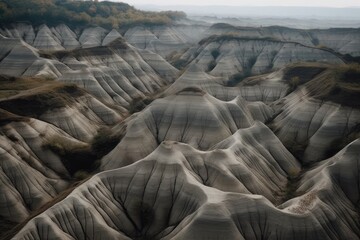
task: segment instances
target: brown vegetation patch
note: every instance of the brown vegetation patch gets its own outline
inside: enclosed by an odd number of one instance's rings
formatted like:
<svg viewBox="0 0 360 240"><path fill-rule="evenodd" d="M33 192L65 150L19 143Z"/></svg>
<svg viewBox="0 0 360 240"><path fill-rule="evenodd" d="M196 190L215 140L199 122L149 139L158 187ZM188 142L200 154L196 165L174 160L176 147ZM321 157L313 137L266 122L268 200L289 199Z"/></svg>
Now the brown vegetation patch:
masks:
<svg viewBox="0 0 360 240"><path fill-rule="evenodd" d="M343 105L351 107L360 108L360 64L350 64L346 65L335 66L328 69L328 70L312 81L308 82L305 86L309 91L312 97L325 101L329 101Z"/></svg>
<svg viewBox="0 0 360 240"><path fill-rule="evenodd" d="M43 86L32 89L28 89L10 98L0 101L0 107L6 110L14 113L20 115L31 117L38 117L44 113L50 110L67 106L76 102L75 98L84 95L85 92L73 84L64 84L56 82L52 82L52 84L46 84Z"/></svg>

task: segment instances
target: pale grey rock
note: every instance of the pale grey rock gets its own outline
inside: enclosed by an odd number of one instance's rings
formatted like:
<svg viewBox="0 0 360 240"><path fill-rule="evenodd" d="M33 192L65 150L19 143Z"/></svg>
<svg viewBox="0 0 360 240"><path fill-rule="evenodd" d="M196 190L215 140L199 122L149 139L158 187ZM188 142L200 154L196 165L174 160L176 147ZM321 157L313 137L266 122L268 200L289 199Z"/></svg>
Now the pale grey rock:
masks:
<svg viewBox="0 0 360 240"><path fill-rule="evenodd" d="M252 125L255 120L265 121L271 117L273 113L271 108L260 102L254 103L248 103L239 97L229 102L223 102L205 93L198 89L185 89L175 95L156 100L149 105L146 109L137 115L133 116L127 123L126 133L124 137L114 150L102 159L102 164L101 169L112 169L127 165L146 156L150 153L163 141L170 140L188 143L195 148L205 150L235 133L240 128L246 128Z"/></svg>
<svg viewBox="0 0 360 240"><path fill-rule="evenodd" d="M224 25L218 24L210 28L205 32L205 36L228 34L230 34L242 37L255 38L274 38L282 41L299 43L306 46L315 47L326 47L342 54L349 54L356 57L360 55L359 47L360 45L360 33L359 29L348 28L340 29L311 29L307 30L299 29L295 29L277 26L260 28L244 27L236 27L229 25Z"/></svg>
<svg viewBox="0 0 360 240"><path fill-rule="evenodd" d="M40 50L63 50L64 48L61 44L61 42L51 31L46 25L42 25L40 26L33 44L34 47Z"/></svg>
<svg viewBox="0 0 360 240"><path fill-rule="evenodd" d="M113 29L112 30L112 31L108 33L104 39L103 38L102 45L104 46L108 45L108 44L117 39L122 37L120 33L117 30Z"/></svg>
<svg viewBox="0 0 360 240"><path fill-rule="evenodd" d="M106 35L106 31L107 32L104 28L98 27L91 27L93 28L88 28L84 29L84 30L79 38L79 41L81 45L83 48L100 46L102 45L102 41Z"/></svg>
<svg viewBox="0 0 360 240"><path fill-rule="evenodd" d="M39 58L36 50L22 41L18 39L0 39L1 48L0 53L1 57L0 68L0 73L11 76L21 76L24 71L29 67Z"/></svg>
<svg viewBox="0 0 360 240"><path fill-rule="evenodd" d="M75 138L84 141L88 141L92 140L97 133L100 128L106 125L113 125L123 120L119 113L108 107L90 95L85 95L76 99L76 103L70 106L62 108L54 109L43 114L38 118L44 121L51 123L59 128L63 130Z"/></svg>
<svg viewBox="0 0 360 240"><path fill-rule="evenodd" d="M52 199L69 186L69 174L59 157L49 149L44 147L48 142L53 140L62 141L74 146L86 146L86 144L78 141L71 137L63 131L50 124L34 119L29 119L26 121L13 122L0 127L0 166L0 184L1 194L0 214L1 218L10 221L19 223L25 220L31 212L36 210Z"/></svg>
<svg viewBox="0 0 360 240"><path fill-rule="evenodd" d="M59 40L60 40L61 44L65 49L70 49L68 50L74 49L80 47L80 44L77 39L78 38L76 34L66 25L65 24L61 24L51 29L53 33Z"/></svg>
<svg viewBox="0 0 360 240"><path fill-rule="evenodd" d="M192 65L196 65L204 71L208 72L213 75L218 76L229 77L237 73L242 73L245 75L253 74L253 75L265 73L274 70L279 69L290 63L303 62L324 62L340 64L344 62L340 58L328 51L302 45L297 43L281 42L276 40L258 39L232 39L228 40L223 40L206 42L198 46L188 50L180 59L188 62ZM215 60L212 54L213 51L218 51L220 54ZM213 63L215 67L212 69L208 69Z"/></svg>
<svg viewBox="0 0 360 240"><path fill-rule="evenodd" d="M75 83L79 86L84 88L103 101L110 103L116 103L123 107L128 108L130 103L137 98L154 93L168 84L173 82L179 71L173 67L161 57L154 53L144 50L138 50L126 43L121 42L119 43L113 42L111 46L78 50L76 58L69 57L64 60L67 65L75 71L67 71L58 80L68 83Z"/></svg>
<svg viewBox="0 0 360 240"><path fill-rule="evenodd" d="M65 199L29 221L13 239L52 238L73 239L71 238L111 239L115 237L120 239L135 238L170 239L259 239L265 238L270 239L340 239L345 238L356 239L359 233L358 223L356 219L353 205L358 199L358 195L348 195L347 187L358 184L358 171L351 171L358 163L359 148L357 143L350 146L334 160L330 160L306 175L300 188L310 191L302 196L286 202L278 208L262 196L227 192L203 185L200 174L214 174L208 169L202 173L195 167L215 164L221 160L225 163L227 158L203 159L201 155L212 154L191 150L189 154L186 149L188 145L169 142L164 142L149 156L127 167L100 173L76 189ZM347 182L342 183L336 180L340 176L333 166L334 162L344 169L340 173L348 176ZM186 153L200 158L196 159L187 157ZM253 153L257 152L257 145L254 145ZM230 177L232 173L221 171ZM261 163L267 163L264 158ZM74 224L68 225L69 220Z"/></svg>
<svg viewBox="0 0 360 240"><path fill-rule="evenodd" d="M255 76L244 80L234 86L230 87L229 83L231 80L221 77L215 77L205 72L195 64L194 64L187 68L184 73L165 91L165 95L172 95L187 87L192 88L192 87L199 88L213 96L221 100L228 101L232 100L239 95L246 100L251 102L260 101L267 103L271 103L284 97L288 94L289 86L284 79L284 72L287 68L284 68L272 73L259 76Z"/></svg>
<svg viewBox="0 0 360 240"><path fill-rule="evenodd" d="M341 139L349 133L353 127L359 124L360 114L360 110L351 107L347 107L328 101L319 100L312 97L307 88L302 87L279 102L280 108L280 113L271 124L274 131L279 138L287 147L303 149L304 153L302 161L306 163L322 160L326 156L326 152L331 149L334 142Z"/></svg>

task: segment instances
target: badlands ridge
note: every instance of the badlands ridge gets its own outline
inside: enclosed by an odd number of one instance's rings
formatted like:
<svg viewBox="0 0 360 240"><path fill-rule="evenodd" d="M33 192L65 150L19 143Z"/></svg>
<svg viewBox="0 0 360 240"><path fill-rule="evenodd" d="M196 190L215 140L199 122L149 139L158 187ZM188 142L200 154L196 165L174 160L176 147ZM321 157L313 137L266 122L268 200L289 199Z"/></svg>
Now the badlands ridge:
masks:
<svg viewBox="0 0 360 240"><path fill-rule="evenodd" d="M64 24L54 26L14 23L0 28L0 221L5 239L294 239L358 239L360 235L359 205L360 201L360 66L354 62L360 55L360 29L301 30L280 27L248 28L219 24L208 27L202 25L136 26L123 31L98 27L73 29Z"/></svg>

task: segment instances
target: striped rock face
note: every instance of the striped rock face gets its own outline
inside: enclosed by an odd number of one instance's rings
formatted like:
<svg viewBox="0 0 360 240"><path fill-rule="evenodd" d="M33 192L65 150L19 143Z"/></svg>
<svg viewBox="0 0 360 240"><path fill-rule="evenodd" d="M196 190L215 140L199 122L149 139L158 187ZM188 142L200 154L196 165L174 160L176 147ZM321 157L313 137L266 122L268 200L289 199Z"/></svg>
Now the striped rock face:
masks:
<svg viewBox="0 0 360 240"><path fill-rule="evenodd" d="M95 27L72 29L63 24L56 26L33 26L22 23L0 28L0 211L1 239L281 239L358 239L360 235L359 209L360 113L360 66L346 63L342 54L358 55L356 30L302 30L277 27L261 28L242 28L220 25L210 27L206 25L138 26L120 30ZM317 44L324 44L333 50L317 48Z"/></svg>

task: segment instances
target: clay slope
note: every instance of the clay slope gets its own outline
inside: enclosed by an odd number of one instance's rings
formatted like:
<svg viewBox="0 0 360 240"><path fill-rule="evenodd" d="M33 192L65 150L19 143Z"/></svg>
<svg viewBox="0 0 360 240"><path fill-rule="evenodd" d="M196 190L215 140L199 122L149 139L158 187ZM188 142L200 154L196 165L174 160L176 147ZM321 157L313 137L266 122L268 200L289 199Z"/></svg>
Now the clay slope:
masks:
<svg viewBox="0 0 360 240"><path fill-rule="evenodd" d="M208 28L203 26L178 25L167 27L160 26L148 28L144 27L138 27L132 28L126 31L124 38L131 44L141 49L145 49L150 50L164 57L168 56L174 52L187 48L201 40L205 31Z"/></svg>
<svg viewBox="0 0 360 240"><path fill-rule="evenodd" d="M17 223L24 221L27 217L64 191L75 181L87 177L96 167L95 161L107 153L104 149L98 149L98 144L111 145L111 140L103 143L99 139L107 128L122 120L122 116L117 111L101 102L85 91L73 85L65 85L52 80L37 78L24 78L0 77L0 158L1 162L0 181L1 198L0 221L3 231ZM106 149L111 148L111 146L102 146Z"/></svg>
<svg viewBox="0 0 360 240"><path fill-rule="evenodd" d="M5 89L13 89L13 95L1 98L2 91L0 91L0 108L21 116L32 117L50 123L66 132L75 138L84 141L90 141L96 135L98 130L103 126L115 124L122 120L121 114L113 108L108 107L88 93L74 85L66 85L50 80L46 80L26 78L2 78L0 84L0 90Z"/></svg>
<svg viewBox="0 0 360 240"><path fill-rule="evenodd" d="M342 54L349 54L355 57L360 56L359 43L360 45L360 30L355 28L343 29L311 29L307 30L290 28L277 26L259 28L245 27L237 27L227 24L215 24L205 32L207 36L216 35L220 35L230 33L240 37L252 37L261 38L268 37L284 41L288 41L300 43L307 46L318 47L326 47Z"/></svg>
<svg viewBox="0 0 360 240"><path fill-rule="evenodd" d="M199 88L218 99L225 101L229 101L232 100L238 96L240 96L246 100L251 102L260 101L266 103L271 103L284 97L291 91L289 83L289 79L285 76L287 67L285 67L277 71L267 74L245 78L239 75L238 79L235 77L226 78L222 77L215 77L203 71L201 68L194 64L189 67L185 71L164 93L166 95L172 95L181 90L188 87L193 88L191 87Z"/></svg>
<svg viewBox="0 0 360 240"><path fill-rule="evenodd" d="M55 60L40 58L38 51L20 39L9 38L5 38L0 36L0 42L1 46L0 53L0 72L2 75L17 76L46 76L54 78L59 77L62 73L62 72L70 70L67 66Z"/></svg>
<svg viewBox="0 0 360 240"><path fill-rule="evenodd" d="M211 75L228 77L240 73L244 76L254 75L269 72L273 70L279 69L287 64L297 62L317 62L344 63L341 59L334 54L328 51L310 47L294 42L287 42L269 38L240 37L232 34L228 35L212 36L201 41L197 47L191 48L181 56L179 61L187 62L191 65L195 64L204 71L210 73Z"/></svg>
<svg viewBox="0 0 360 240"><path fill-rule="evenodd" d="M121 37L107 38L108 45L104 46L82 49L68 51L40 52L19 39L9 38L0 38L0 42L2 46L0 53L0 68L1 74L12 76L39 76L56 79L66 83L74 83L88 91L101 100L111 104L116 103L123 107L124 112L128 109L133 100L137 98L142 98L157 91L172 82L178 74L178 70L172 66L160 56L147 50L139 50L126 43Z"/></svg>
<svg viewBox="0 0 360 240"><path fill-rule="evenodd" d="M178 74L178 70L173 67L160 56L147 50L139 50L133 47L120 38L111 42L108 46L91 48L75 50L70 52L59 52L53 53L55 57L71 68L71 70L64 73L58 80L67 83L74 83L84 88L100 99L110 103L115 103L128 109L130 104L135 98L140 98L153 93L172 82Z"/></svg>
<svg viewBox="0 0 360 240"><path fill-rule="evenodd" d="M13 239L21 239L43 238L76 239L90 238L95 239L137 239L141 238L162 239L305 239L358 239L359 231L355 208L360 197L348 186L358 186L359 141L354 142L334 157L325 161L303 177L299 191L306 191L303 195L276 207L263 196L217 190L229 185L225 178L233 179L237 169L247 170L246 160L236 153L237 146L257 156L252 161L258 160L260 164L269 164L274 167L270 173L282 172L285 177L292 161L283 161L281 156L285 157L286 152L280 143L271 142L267 144L257 145L260 135L250 129L248 135L239 134L224 142L222 147L230 147L225 150L216 150L208 152L201 152L186 145L173 142L164 142L149 156L127 167L104 172L95 176L72 192L67 198L31 220ZM284 153L270 158L262 158L270 150ZM234 140L240 136L246 139L246 143L238 145ZM229 161L234 161L235 167L227 168ZM250 181L254 186L266 187L256 182ZM244 178L241 182L245 185L251 179ZM258 176L256 170L252 169L252 176ZM220 166L225 168L219 172L215 169ZM346 182L340 181L346 174ZM272 132L264 130L267 136ZM291 165L296 168L296 161ZM248 148L247 142L253 147ZM277 139L274 135L271 139ZM192 157L187 156L190 152Z"/></svg>
<svg viewBox="0 0 360 240"><path fill-rule="evenodd" d="M72 50L78 48L85 48L105 45L122 35L114 29L109 31L101 27L92 27L86 28L79 32L71 30L67 25L61 24L55 27L49 27L46 25L42 25L35 27L29 24L21 23L17 23L0 29L0 33L4 36L10 38L18 38L22 39L27 43L40 50L54 51L67 49L68 50Z"/></svg>
<svg viewBox="0 0 360 240"><path fill-rule="evenodd" d="M9 38L20 38L30 45L38 49L47 51L70 50L81 48L104 46L108 44L112 41L122 36L118 29L105 29L101 27L89 27L81 30L69 28L66 24L61 24L54 27L50 27L43 25L35 27L31 25L23 23L17 23L0 29L0 34ZM159 25L150 27L134 27L127 29L124 33L124 37L129 43L138 48L152 51L164 57L175 51L188 47L201 39L207 27L201 26L178 25L166 26Z"/></svg>
<svg viewBox="0 0 360 240"><path fill-rule="evenodd" d="M26 118L17 116L0 109L1 116L0 133L0 160L1 164L0 177L1 202L0 213L2 224L7 221L14 223L19 223L25 220L31 212L39 208L57 195L69 186L70 178L71 175L58 154L48 147L52 142L65 142L75 148L86 148L88 145L75 139L60 129L50 124L31 118Z"/></svg>
<svg viewBox="0 0 360 240"><path fill-rule="evenodd" d="M279 113L270 125L273 130L283 143L299 158L305 163L318 161L330 156L340 149L350 141L355 138L357 133L359 132L358 127L360 123L360 110L358 102L359 96L359 72L358 65L352 66L328 66L310 79L302 78L301 74L310 69L301 67L291 69L290 75L297 84L308 81L307 83L298 87L296 91L275 103L273 106Z"/></svg>
<svg viewBox="0 0 360 240"><path fill-rule="evenodd" d="M194 89L189 88L181 91L174 95L161 99L156 100L140 113L132 116L126 123L126 135L115 149L103 159L101 169L111 169L127 165L148 155L163 141L170 140L188 143L192 146L199 149L208 149L217 143L230 136L240 128L245 128L251 126L255 120L265 121L271 117L273 112L271 108L260 102L249 103L239 97L229 102L223 102L196 88Z"/></svg>

